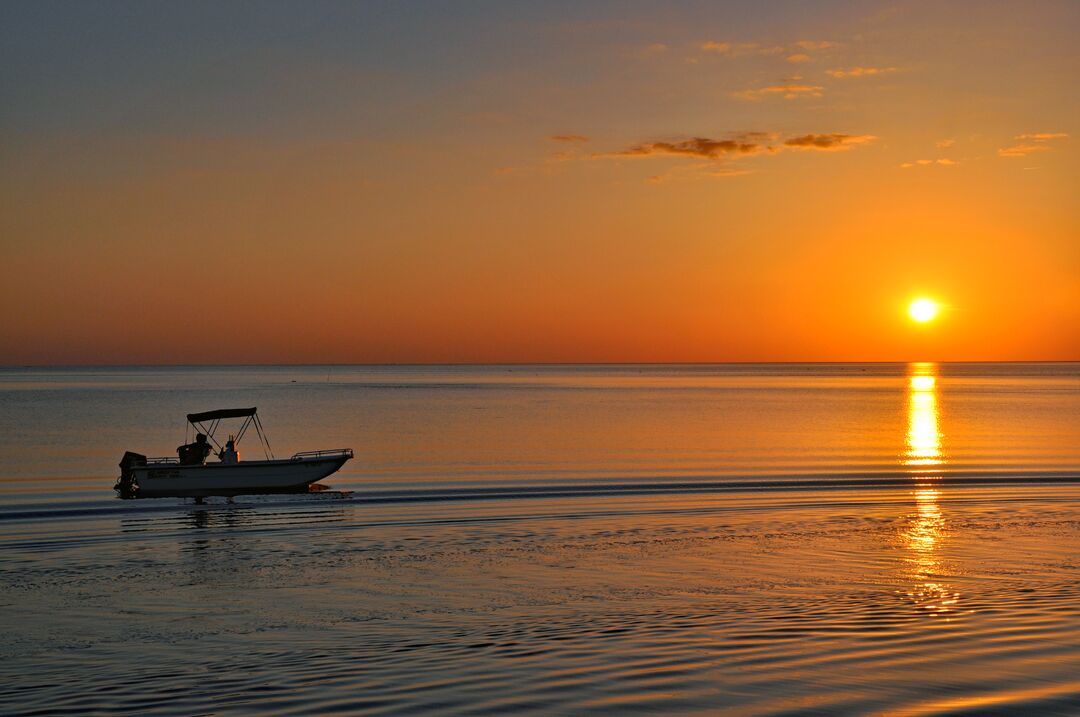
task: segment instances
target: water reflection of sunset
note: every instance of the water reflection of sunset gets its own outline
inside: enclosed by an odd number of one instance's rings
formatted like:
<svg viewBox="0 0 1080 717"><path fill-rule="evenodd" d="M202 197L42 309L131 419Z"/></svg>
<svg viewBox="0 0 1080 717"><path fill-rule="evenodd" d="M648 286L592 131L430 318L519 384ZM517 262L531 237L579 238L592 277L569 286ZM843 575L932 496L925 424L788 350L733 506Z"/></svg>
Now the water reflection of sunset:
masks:
<svg viewBox="0 0 1080 717"><path fill-rule="evenodd" d="M924 485L915 489L916 511L910 518L903 536L907 556L906 561L916 582L906 592L905 597L922 613L930 617L947 616L955 610L961 595L948 585L935 580L942 568L939 552L946 530L946 521L938 501L941 491Z"/></svg>
<svg viewBox="0 0 1080 717"><path fill-rule="evenodd" d="M935 365L927 363L913 364L909 384L907 449L904 464L908 466L934 467L944 464L944 459L941 448L941 434L939 427L936 388Z"/></svg>
<svg viewBox="0 0 1080 717"><path fill-rule="evenodd" d="M914 492L915 512L909 516L902 538L907 555L906 559L916 583L906 592L905 597L922 612L929 616L947 615L952 612L961 595L948 586L930 579L941 571L940 547L946 533L946 520L939 504L940 490L935 486L940 476L933 474L945 464L937 401L936 365L929 363L919 363L912 366L908 383L908 417L907 448L903 461L917 481Z"/></svg>
<svg viewBox="0 0 1080 717"><path fill-rule="evenodd" d="M914 555L913 560L926 570L932 569L936 563L933 553L940 539L944 521L937 500L940 494L938 490L931 488L920 488L915 490L915 496L917 512L915 521L908 534L909 540L908 545Z"/></svg>

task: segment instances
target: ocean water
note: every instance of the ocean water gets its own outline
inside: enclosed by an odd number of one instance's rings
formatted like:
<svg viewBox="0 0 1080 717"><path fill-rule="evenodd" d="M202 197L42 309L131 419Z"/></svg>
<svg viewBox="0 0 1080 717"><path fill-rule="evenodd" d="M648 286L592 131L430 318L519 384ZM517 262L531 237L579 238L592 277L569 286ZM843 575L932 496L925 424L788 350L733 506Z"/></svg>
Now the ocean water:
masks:
<svg viewBox="0 0 1080 717"><path fill-rule="evenodd" d="M952 714L1080 714L1080 364L831 364L423 367L0 368L0 714ZM275 454L351 446L357 457L312 494L211 499L204 506L180 499L118 500L112 490L123 451L169 456L184 439L188 411L257 405ZM242 457L263 457L251 436L240 445Z"/></svg>

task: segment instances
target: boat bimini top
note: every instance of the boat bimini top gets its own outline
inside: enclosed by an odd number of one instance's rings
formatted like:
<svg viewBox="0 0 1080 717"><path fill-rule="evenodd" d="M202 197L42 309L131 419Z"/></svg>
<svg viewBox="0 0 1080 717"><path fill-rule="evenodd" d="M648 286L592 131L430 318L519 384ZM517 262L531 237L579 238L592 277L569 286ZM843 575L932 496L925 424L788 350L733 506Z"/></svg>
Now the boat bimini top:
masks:
<svg viewBox="0 0 1080 717"><path fill-rule="evenodd" d="M199 433L205 434L210 441L221 451L224 447L214 436L223 419L240 418L244 419L236 434L230 437L234 445L238 444L250 427L254 427L264 451L267 460L274 460L274 456L255 407L247 408L218 409L204 412L187 414L187 420L190 428Z"/></svg>

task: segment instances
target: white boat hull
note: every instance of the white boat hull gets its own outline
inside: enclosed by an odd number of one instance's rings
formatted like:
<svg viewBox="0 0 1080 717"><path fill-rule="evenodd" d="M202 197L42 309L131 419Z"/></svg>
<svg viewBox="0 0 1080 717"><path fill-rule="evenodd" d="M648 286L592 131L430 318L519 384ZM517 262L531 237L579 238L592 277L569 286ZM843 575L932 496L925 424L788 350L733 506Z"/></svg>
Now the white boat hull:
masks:
<svg viewBox="0 0 1080 717"><path fill-rule="evenodd" d="M338 455L330 457L302 457L282 460L246 461L231 464L211 463L201 465L155 464L133 467L132 474L136 488L133 497L188 497L221 496L299 491L319 480L336 472L351 456Z"/></svg>

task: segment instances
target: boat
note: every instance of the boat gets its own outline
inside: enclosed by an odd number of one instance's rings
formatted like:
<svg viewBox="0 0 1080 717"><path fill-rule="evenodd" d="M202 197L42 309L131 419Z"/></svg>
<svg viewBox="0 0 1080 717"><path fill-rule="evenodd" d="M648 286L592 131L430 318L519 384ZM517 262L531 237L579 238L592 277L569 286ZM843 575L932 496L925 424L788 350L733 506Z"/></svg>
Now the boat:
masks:
<svg viewBox="0 0 1080 717"><path fill-rule="evenodd" d="M334 473L353 457L353 451L349 448L300 452L284 459L274 458L256 407L213 410L187 415L188 429L195 432L195 440L177 448L178 456L150 458L131 451L125 452L120 464L121 474L114 487L121 498L192 497L199 501L208 496L227 496L308 491L313 483ZM237 445L252 426L263 448L264 459L241 461ZM222 445L215 437L224 420L243 419L239 429ZM206 461L212 453L217 461Z"/></svg>

